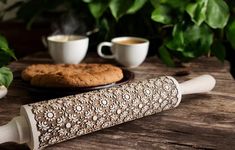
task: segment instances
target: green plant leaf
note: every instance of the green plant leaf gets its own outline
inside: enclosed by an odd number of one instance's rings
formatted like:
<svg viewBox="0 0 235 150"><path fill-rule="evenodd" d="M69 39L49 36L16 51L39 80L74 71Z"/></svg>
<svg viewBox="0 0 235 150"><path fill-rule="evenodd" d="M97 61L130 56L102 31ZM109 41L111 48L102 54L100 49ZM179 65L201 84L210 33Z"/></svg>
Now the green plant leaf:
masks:
<svg viewBox="0 0 235 150"><path fill-rule="evenodd" d="M0 35L0 50L4 51L5 53L9 55L15 59L16 59L16 57L13 51L9 48L8 43L5 37L4 37Z"/></svg>
<svg viewBox="0 0 235 150"><path fill-rule="evenodd" d="M204 54L207 54L209 51L213 41L213 34L209 27L203 23L201 26L194 25L190 26L188 26L184 33L185 45L185 50L183 53L186 57L190 57L193 58L198 57Z"/></svg>
<svg viewBox="0 0 235 150"><path fill-rule="evenodd" d="M1 35L0 36L0 49L7 49L8 47L8 43L6 39L6 38Z"/></svg>
<svg viewBox="0 0 235 150"><path fill-rule="evenodd" d="M108 40L110 39L110 35L112 35L112 29L111 31L109 23L111 22L107 22L109 21L105 18L102 18L100 22L99 23L100 35L99 39Z"/></svg>
<svg viewBox="0 0 235 150"><path fill-rule="evenodd" d="M125 14L127 13L127 12L133 4L135 2L132 0L111 0L110 4L109 5L111 12L115 19L117 20Z"/></svg>
<svg viewBox="0 0 235 150"><path fill-rule="evenodd" d="M154 8L157 8L159 6L160 2L159 0L150 0L150 2Z"/></svg>
<svg viewBox="0 0 235 150"><path fill-rule="evenodd" d="M191 0L150 0L150 2L154 8L158 8L159 4L165 5L171 8L176 9L177 9L182 12L183 11L184 11L186 6L189 2Z"/></svg>
<svg viewBox="0 0 235 150"><path fill-rule="evenodd" d="M133 5L128 9L127 13L130 14L136 13L136 12L142 8L147 1L148 0L135 0Z"/></svg>
<svg viewBox="0 0 235 150"><path fill-rule="evenodd" d="M161 46L159 49L159 54L162 61L167 65L173 67L175 65L173 60L172 59L170 54L166 48L165 46Z"/></svg>
<svg viewBox="0 0 235 150"><path fill-rule="evenodd" d="M10 69L6 67L1 67L0 70L0 85L4 85L5 87L9 87L9 86L11 83L13 79L13 75Z"/></svg>
<svg viewBox="0 0 235 150"><path fill-rule="evenodd" d="M169 7L162 5L158 5L160 6L156 7L154 11L152 12L151 19L157 22L165 24L170 24L172 21L172 19L169 13L170 13L170 11Z"/></svg>
<svg viewBox="0 0 235 150"><path fill-rule="evenodd" d="M182 25L181 24L178 24L174 25L174 27L172 33L172 40L168 40L166 43L166 47L171 50L182 51L185 49L185 44L184 33L182 27Z"/></svg>
<svg viewBox="0 0 235 150"><path fill-rule="evenodd" d="M226 36L231 45L232 45L233 49L235 49L235 20L233 20L228 26L227 30L226 31Z"/></svg>
<svg viewBox="0 0 235 150"><path fill-rule="evenodd" d="M211 31L207 26L208 25L203 24L200 26L195 25L197 24L191 25L189 25L184 29L181 24L178 24L174 26L174 27L172 35L172 38L166 42L166 47L170 49L173 52L177 52L181 54L185 59L191 59L202 55L208 53L208 52L213 41L213 35Z"/></svg>
<svg viewBox="0 0 235 150"><path fill-rule="evenodd" d="M224 45L219 41L215 41L212 46L211 49L211 53L215 55L221 62L225 62L224 61L226 55L226 51Z"/></svg>
<svg viewBox="0 0 235 150"><path fill-rule="evenodd" d="M198 25L199 27L204 20L205 22L206 17L206 13L208 0L199 0L195 3L191 3L187 5L186 10L187 12L190 16L192 21Z"/></svg>
<svg viewBox="0 0 235 150"><path fill-rule="evenodd" d="M228 21L229 17L229 8L225 1L223 0L208 0L206 15L206 22L210 27L215 29L220 28L224 28L226 25Z"/></svg>
<svg viewBox="0 0 235 150"><path fill-rule="evenodd" d="M95 1L93 0L82 0L83 2L88 3Z"/></svg>
<svg viewBox="0 0 235 150"><path fill-rule="evenodd" d="M110 0L100 1L95 0L97 1L92 1L92 2L88 4L89 9L91 13L96 19L100 18L108 7L109 5Z"/></svg>

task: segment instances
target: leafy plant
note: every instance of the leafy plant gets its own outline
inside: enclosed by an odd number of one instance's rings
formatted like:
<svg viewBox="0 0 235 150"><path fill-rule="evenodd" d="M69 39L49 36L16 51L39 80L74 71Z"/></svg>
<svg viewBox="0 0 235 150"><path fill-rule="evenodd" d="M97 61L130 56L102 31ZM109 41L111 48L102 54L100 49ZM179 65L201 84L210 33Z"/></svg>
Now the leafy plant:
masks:
<svg viewBox="0 0 235 150"><path fill-rule="evenodd" d="M225 49L223 43L224 38L223 31L228 22L230 14L228 5L225 1L221 0L195 0L197 1L188 0L181 2L177 0L173 2L169 0L164 1L152 0L152 2L155 8L154 12L152 14L152 19L160 23L170 26L172 29L172 35L165 39L162 46L165 47L164 51L159 51L161 53L166 53L165 51L169 51L169 53L173 54L182 60L186 60L187 61L205 54L209 54L211 53L223 61L225 57ZM173 65L170 61L170 55L162 57L163 61L169 65ZM228 38L231 39L232 37Z"/></svg>
<svg viewBox="0 0 235 150"><path fill-rule="evenodd" d="M11 83L13 79L13 75L10 69L4 66L10 61L10 59L12 56L15 60L16 58L14 52L9 48L7 40L2 36L0 34L0 85L5 85L3 86L8 87Z"/></svg>
<svg viewBox="0 0 235 150"><path fill-rule="evenodd" d="M18 7L17 18L26 21L29 28L34 21L38 20L44 16L49 12L59 12L63 15L69 12L76 14L84 19L90 24L94 24L101 30L97 36L97 41L100 40L109 39L115 36L126 35L142 36L151 40L151 48L156 50L163 62L170 66L174 66L176 58L182 61L189 61L203 55L213 55L222 61L225 59L226 53L225 43L229 42L235 50L235 27L234 10L235 2L227 0L143 0L72 0L68 1L64 0L57 0L53 1L47 0L30 0L16 5L10 6L11 9Z"/></svg>

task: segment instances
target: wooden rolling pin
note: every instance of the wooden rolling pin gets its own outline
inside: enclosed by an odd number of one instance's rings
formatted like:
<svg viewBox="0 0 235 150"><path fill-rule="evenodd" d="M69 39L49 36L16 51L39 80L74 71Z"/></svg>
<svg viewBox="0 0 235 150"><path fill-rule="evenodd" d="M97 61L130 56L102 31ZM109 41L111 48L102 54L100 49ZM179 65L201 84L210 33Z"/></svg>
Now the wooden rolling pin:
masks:
<svg viewBox="0 0 235 150"><path fill-rule="evenodd" d="M75 95L35 103L22 106L20 116L14 118L7 124L0 127L0 143L8 142L25 143L32 149L41 149L47 146L67 140L89 133L129 121L149 115L169 109L173 108L178 106L181 100L182 95L187 94L207 92L213 89L215 85L215 79L209 75L203 75L180 84L172 77L166 76L130 83L123 85L106 89L103 89Z"/></svg>

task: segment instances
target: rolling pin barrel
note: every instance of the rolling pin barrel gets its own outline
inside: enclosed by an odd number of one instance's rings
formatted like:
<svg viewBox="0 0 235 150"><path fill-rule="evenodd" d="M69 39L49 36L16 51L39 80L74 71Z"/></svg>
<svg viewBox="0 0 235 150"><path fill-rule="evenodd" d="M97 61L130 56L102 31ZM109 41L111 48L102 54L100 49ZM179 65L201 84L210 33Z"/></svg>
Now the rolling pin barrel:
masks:
<svg viewBox="0 0 235 150"><path fill-rule="evenodd" d="M187 94L196 92L207 92L214 87L215 82L211 76L203 76L191 81L180 84L172 77L166 76L134 82L111 88L98 90L80 94L35 103L21 106L21 116L15 119L8 124L0 128L0 133L6 132L2 135L8 137L4 139L4 136L0 136L0 143L11 141L22 143L27 143L31 149L40 149L72 138L99 130L136 119L163 111L172 108L177 107L181 100L182 93ZM197 89L203 87L203 90Z"/></svg>

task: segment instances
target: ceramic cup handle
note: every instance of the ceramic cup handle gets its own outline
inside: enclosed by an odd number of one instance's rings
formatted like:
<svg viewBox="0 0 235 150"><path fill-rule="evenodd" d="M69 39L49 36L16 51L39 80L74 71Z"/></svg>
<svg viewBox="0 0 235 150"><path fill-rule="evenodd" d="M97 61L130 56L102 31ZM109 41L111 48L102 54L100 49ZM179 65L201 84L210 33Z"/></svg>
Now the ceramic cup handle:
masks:
<svg viewBox="0 0 235 150"><path fill-rule="evenodd" d="M98 55L103 58L110 59L114 59L114 54L108 55L104 54L102 51L102 47L105 46L110 47L111 48L113 44L110 42L103 42L99 44L97 50Z"/></svg>
<svg viewBox="0 0 235 150"><path fill-rule="evenodd" d="M41 40L43 44L46 48L48 47L48 43L46 37L44 36L42 36Z"/></svg>

